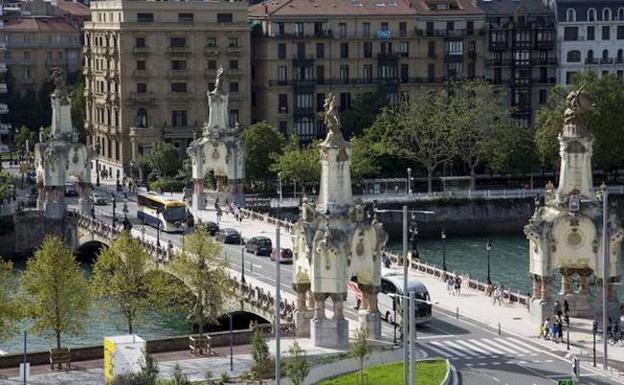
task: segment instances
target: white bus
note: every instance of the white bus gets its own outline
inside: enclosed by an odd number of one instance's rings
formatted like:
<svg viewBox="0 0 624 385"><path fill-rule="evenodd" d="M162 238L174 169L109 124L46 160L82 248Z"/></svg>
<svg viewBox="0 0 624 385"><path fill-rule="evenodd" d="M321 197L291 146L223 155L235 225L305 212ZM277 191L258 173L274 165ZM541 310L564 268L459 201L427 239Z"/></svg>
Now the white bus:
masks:
<svg viewBox="0 0 624 385"><path fill-rule="evenodd" d="M137 200L138 207L137 212L137 218L144 223L154 227L160 226L160 229L166 232L182 232L186 230L187 211L186 204L180 200L162 196L154 192L140 193Z"/></svg>

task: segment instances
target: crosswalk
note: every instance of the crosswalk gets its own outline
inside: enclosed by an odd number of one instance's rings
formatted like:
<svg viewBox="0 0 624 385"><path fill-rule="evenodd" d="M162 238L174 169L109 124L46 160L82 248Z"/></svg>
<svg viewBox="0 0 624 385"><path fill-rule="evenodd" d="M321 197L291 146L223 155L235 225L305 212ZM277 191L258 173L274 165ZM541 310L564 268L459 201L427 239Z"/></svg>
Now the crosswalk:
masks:
<svg viewBox="0 0 624 385"><path fill-rule="evenodd" d="M504 337L498 338L449 339L443 340L429 340L424 342L420 342L420 346L437 355L451 359L461 359L472 358L479 359L495 357L514 357L512 358L538 356L544 350L518 338Z"/></svg>

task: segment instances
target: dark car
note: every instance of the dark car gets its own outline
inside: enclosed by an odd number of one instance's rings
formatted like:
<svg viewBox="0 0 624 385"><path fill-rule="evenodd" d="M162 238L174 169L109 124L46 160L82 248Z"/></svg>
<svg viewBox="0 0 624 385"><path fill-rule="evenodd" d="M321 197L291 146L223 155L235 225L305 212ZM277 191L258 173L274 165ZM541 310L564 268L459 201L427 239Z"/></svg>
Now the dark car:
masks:
<svg viewBox="0 0 624 385"><path fill-rule="evenodd" d="M272 243L270 238L262 236L253 237L246 242L245 247L246 251L252 253L256 255L264 255L269 256L272 250Z"/></svg>
<svg viewBox="0 0 624 385"><path fill-rule="evenodd" d="M279 259L280 263L292 263L293 261L293 254L291 249L285 248L281 248L280 256ZM271 254L271 261L275 261L278 254L276 249L274 248Z"/></svg>
<svg viewBox="0 0 624 385"><path fill-rule="evenodd" d="M241 244L241 236L239 232L235 229L231 228L226 228L224 229L219 229L216 233L215 237L217 241L220 241L224 243L237 244Z"/></svg>
<svg viewBox="0 0 624 385"><path fill-rule="evenodd" d="M214 222L212 222L208 221L210 222L205 222L205 225L207 230L211 236L215 236L218 231L219 231L219 226Z"/></svg>

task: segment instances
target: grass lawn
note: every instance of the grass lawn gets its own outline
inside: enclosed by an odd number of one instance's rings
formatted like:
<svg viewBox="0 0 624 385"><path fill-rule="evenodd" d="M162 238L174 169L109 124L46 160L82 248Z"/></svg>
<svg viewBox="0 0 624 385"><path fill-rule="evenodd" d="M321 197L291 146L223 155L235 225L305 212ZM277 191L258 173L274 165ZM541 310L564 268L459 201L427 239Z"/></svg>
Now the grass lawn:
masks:
<svg viewBox="0 0 624 385"><path fill-rule="evenodd" d="M365 368L365 373L369 375L366 384L371 385L402 385L403 367L402 362L372 366ZM446 373L446 362L443 360L430 360L417 362L416 373L416 385L440 385ZM323 381L319 385L357 385L357 373L352 373L346 375Z"/></svg>

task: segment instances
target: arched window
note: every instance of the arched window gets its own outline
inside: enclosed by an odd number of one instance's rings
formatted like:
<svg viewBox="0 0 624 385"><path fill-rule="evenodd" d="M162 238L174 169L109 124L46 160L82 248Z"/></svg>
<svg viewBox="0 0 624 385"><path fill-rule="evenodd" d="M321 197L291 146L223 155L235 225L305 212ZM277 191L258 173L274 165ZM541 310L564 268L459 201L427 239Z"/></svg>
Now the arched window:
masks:
<svg viewBox="0 0 624 385"><path fill-rule="evenodd" d="M617 63L623 63L624 61L624 51L623 49L619 49L617 52Z"/></svg>
<svg viewBox="0 0 624 385"><path fill-rule="evenodd" d="M144 108L139 108L137 111L136 119L135 123L137 127L142 128L146 128L148 125L148 117L147 110Z"/></svg>
<svg viewBox="0 0 624 385"><path fill-rule="evenodd" d="M589 50L587 53L587 59L589 60L593 60L594 55L593 50Z"/></svg>
<svg viewBox="0 0 624 385"><path fill-rule="evenodd" d="M576 62L580 62L581 60L581 52L577 50L572 50L567 52L567 62L573 63Z"/></svg>
<svg viewBox="0 0 624 385"><path fill-rule="evenodd" d="M604 49L602 53L602 58L604 59L608 59L609 55L609 53L608 49Z"/></svg>
<svg viewBox="0 0 624 385"><path fill-rule="evenodd" d="M623 21L624 19L624 8L619 8L617 12L617 19L621 21Z"/></svg>
<svg viewBox="0 0 624 385"><path fill-rule="evenodd" d="M610 8L604 8L603 11L603 21L611 21L611 12Z"/></svg>
<svg viewBox="0 0 624 385"><path fill-rule="evenodd" d="M587 21L596 21L596 10L593 8L589 8L587 12Z"/></svg>
<svg viewBox="0 0 624 385"><path fill-rule="evenodd" d="M571 22L576 21L576 17L575 10L571 8L568 8L566 14L566 21Z"/></svg>

